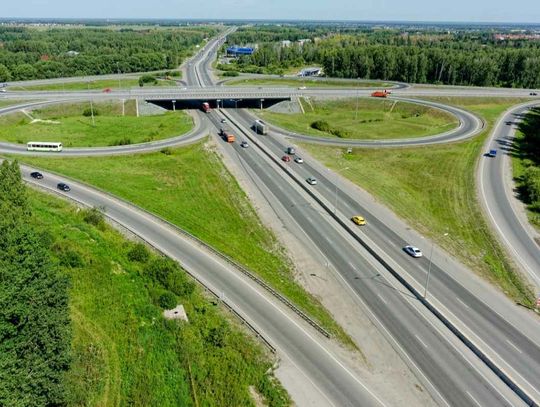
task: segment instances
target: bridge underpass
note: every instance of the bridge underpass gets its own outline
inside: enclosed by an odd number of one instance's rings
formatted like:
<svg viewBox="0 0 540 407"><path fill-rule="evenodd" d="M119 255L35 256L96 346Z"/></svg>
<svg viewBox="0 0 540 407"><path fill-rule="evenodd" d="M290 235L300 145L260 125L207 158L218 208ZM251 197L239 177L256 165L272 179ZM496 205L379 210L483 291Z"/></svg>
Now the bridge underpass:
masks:
<svg viewBox="0 0 540 407"><path fill-rule="evenodd" d="M269 97L265 98L245 98L201 99L180 99L176 100L172 99L159 99L155 100L151 99L145 100L148 102L159 106L169 110L184 110L201 109L203 103L208 102L211 108L247 108L264 109L274 105L283 101L291 101L291 97Z"/></svg>

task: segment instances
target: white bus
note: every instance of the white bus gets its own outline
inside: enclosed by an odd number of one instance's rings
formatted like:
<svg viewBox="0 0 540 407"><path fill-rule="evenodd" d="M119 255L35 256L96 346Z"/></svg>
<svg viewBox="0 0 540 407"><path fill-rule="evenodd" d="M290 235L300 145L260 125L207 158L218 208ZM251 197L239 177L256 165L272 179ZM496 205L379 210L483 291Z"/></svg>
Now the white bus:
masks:
<svg viewBox="0 0 540 407"><path fill-rule="evenodd" d="M62 151L63 148L62 143L58 142L28 142L27 145L27 150L30 151L45 151L58 152Z"/></svg>

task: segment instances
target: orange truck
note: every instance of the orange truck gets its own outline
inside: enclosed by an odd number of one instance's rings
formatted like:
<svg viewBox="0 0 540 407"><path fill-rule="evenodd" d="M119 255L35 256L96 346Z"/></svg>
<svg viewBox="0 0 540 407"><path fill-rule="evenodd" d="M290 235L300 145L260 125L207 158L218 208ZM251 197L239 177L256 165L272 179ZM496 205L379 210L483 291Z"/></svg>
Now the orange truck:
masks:
<svg viewBox="0 0 540 407"><path fill-rule="evenodd" d="M372 97L376 97L385 98L392 93L386 90L382 90L384 91L376 91L371 94Z"/></svg>
<svg viewBox="0 0 540 407"><path fill-rule="evenodd" d="M235 136L229 131L222 129L220 131L221 138L222 137L226 142L231 143L235 142Z"/></svg>

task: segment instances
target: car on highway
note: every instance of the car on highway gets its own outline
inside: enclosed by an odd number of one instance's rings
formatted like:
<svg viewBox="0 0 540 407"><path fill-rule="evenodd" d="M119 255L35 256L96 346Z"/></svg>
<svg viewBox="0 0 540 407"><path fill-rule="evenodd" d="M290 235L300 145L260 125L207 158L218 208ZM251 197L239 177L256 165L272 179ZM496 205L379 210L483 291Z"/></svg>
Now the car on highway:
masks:
<svg viewBox="0 0 540 407"><path fill-rule="evenodd" d="M356 215L351 218L351 219L356 225L360 225L361 226L366 225L366 221L365 218L359 215Z"/></svg>
<svg viewBox="0 0 540 407"><path fill-rule="evenodd" d="M420 249L416 247L409 245L408 245L403 248L404 251L413 257L418 258L423 256L423 255Z"/></svg>
<svg viewBox="0 0 540 407"><path fill-rule="evenodd" d="M242 141L240 145L242 148L248 148L249 146L249 145L246 141Z"/></svg>
<svg viewBox="0 0 540 407"><path fill-rule="evenodd" d="M297 88L300 90L305 90L306 88L306 86L301 86Z"/></svg>
<svg viewBox="0 0 540 407"><path fill-rule="evenodd" d="M295 155L295 149L292 147L288 147L286 151L287 154L291 155Z"/></svg>
<svg viewBox="0 0 540 407"><path fill-rule="evenodd" d="M226 123L227 121L227 119L221 119L221 123Z"/></svg>
<svg viewBox="0 0 540 407"><path fill-rule="evenodd" d="M35 171L30 173L30 176L35 179L43 179L43 175L39 172Z"/></svg>
<svg viewBox="0 0 540 407"><path fill-rule="evenodd" d="M68 184L63 183L59 183L58 182L57 187L59 190L67 192L71 190L71 189Z"/></svg>
<svg viewBox="0 0 540 407"><path fill-rule="evenodd" d="M301 157L297 156L298 157L295 157L294 161L297 163L301 164L305 162L304 161Z"/></svg>
<svg viewBox="0 0 540 407"><path fill-rule="evenodd" d="M530 94L528 95L533 96L537 96L538 95L537 92L530 92Z"/></svg>
<svg viewBox="0 0 540 407"><path fill-rule="evenodd" d="M110 88L104 88L102 92L107 93L109 93L113 90Z"/></svg>
<svg viewBox="0 0 540 407"><path fill-rule="evenodd" d="M290 156L285 155L281 158L282 160L282 161L286 162L290 162L291 160Z"/></svg>
<svg viewBox="0 0 540 407"><path fill-rule="evenodd" d="M1 87L0 92L5 93L6 91L6 89L2 88Z"/></svg>
<svg viewBox="0 0 540 407"><path fill-rule="evenodd" d="M488 157L496 157L497 155L497 150L495 149L491 149L487 154Z"/></svg>
<svg viewBox="0 0 540 407"><path fill-rule="evenodd" d="M310 177L306 179L307 183L311 185L316 185L317 183L317 182L316 178L312 177Z"/></svg>

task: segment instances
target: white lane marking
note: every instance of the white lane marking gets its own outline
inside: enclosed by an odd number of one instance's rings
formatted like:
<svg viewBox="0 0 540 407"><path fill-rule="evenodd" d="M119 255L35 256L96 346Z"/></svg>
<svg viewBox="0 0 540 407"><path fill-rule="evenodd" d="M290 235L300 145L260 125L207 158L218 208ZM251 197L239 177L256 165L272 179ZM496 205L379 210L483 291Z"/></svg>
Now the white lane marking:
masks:
<svg viewBox="0 0 540 407"><path fill-rule="evenodd" d="M510 345L516 350L520 353L522 354L523 352L515 345L510 341L507 339L506 338L506 342Z"/></svg>
<svg viewBox="0 0 540 407"><path fill-rule="evenodd" d="M468 308L470 308L465 302L458 297L455 298L465 307Z"/></svg>
<svg viewBox="0 0 540 407"><path fill-rule="evenodd" d="M419 336L415 334L415 336L420 343L426 348L428 348L428 347L425 342L422 341Z"/></svg>
<svg viewBox="0 0 540 407"><path fill-rule="evenodd" d="M469 397L478 407L482 407L482 406L472 395L469 391L466 391L466 393Z"/></svg>
<svg viewBox="0 0 540 407"><path fill-rule="evenodd" d="M387 301L383 298L385 297L383 297L379 294L376 295L380 298L380 300L386 304L387 304Z"/></svg>

